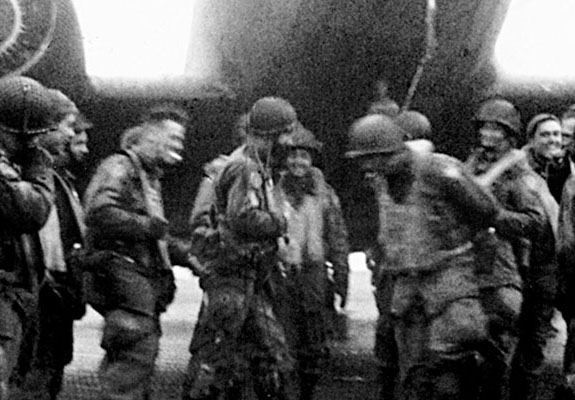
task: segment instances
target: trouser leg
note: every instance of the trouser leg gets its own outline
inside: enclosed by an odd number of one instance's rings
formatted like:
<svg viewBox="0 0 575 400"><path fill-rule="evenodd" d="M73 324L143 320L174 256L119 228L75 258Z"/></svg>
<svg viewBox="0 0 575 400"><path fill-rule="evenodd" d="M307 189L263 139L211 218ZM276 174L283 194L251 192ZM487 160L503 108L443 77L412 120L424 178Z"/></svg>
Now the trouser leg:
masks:
<svg viewBox="0 0 575 400"><path fill-rule="evenodd" d="M480 350L485 362L481 371L481 399L491 400L508 399L510 395L510 384L512 369L512 362L517 352L519 337L519 321L523 298L522 293L514 287L500 287L485 290L482 294L482 305L489 318L489 340L483 343Z"/></svg>
<svg viewBox="0 0 575 400"><path fill-rule="evenodd" d="M11 377L18 363L20 355L20 350L23 338L23 325L21 317L16 311L11 300L0 297L0 390L0 400L8 400L11 386Z"/></svg>
<svg viewBox="0 0 575 400"><path fill-rule="evenodd" d="M312 373L308 373L301 371L299 375L300 385L300 395L299 400L312 400L314 392L320 377L318 374Z"/></svg>
<svg viewBox="0 0 575 400"><path fill-rule="evenodd" d="M545 360L544 349L549 338L552 327L551 323L553 316L554 310L552 305L532 298L528 298L525 303L521 315L521 326L520 337L516 355L513 361L511 377L511 395L513 400L520 400L537 399L539 397L539 383L541 374L542 374Z"/></svg>
<svg viewBox="0 0 575 400"><path fill-rule="evenodd" d="M240 338L244 325L247 313L247 291L244 287L223 282L217 286L211 287L206 290L199 315L190 346L191 356L182 388L182 400L213 400L222 398L233 399L234 393L242 393L244 381L244 371L250 367L245 358L243 350L244 344Z"/></svg>
<svg viewBox="0 0 575 400"><path fill-rule="evenodd" d="M48 301L41 305L40 328L38 341L31 369L27 374L22 389L21 398L27 400L46 399L55 400L62 389L63 376L65 366L72 360L73 346L73 319L60 307L52 307ZM50 300L45 298L43 300Z"/></svg>
<svg viewBox="0 0 575 400"><path fill-rule="evenodd" d="M378 378L380 385L379 391L377 399L380 400L394 400L396 397L396 389L398 374L398 366L390 367L380 366L378 373Z"/></svg>
<svg viewBox="0 0 575 400"><path fill-rule="evenodd" d="M567 338L565 346L563 365L564 380L558 389L557 399L560 400L575 399L575 319L571 317L566 318L567 330Z"/></svg>
<svg viewBox="0 0 575 400"><path fill-rule="evenodd" d="M390 275L384 275L380 278L375 294L375 299L379 314L376 326L374 353L379 363L378 379L380 386L378 399L383 400L392 400L396 398L396 389L399 370L398 359L398 352L394 329L395 318L391 311L392 307L392 300L394 277Z"/></svg>
<svg viewBox="0 0 575 400"><path fill-rule="evenodd" d="M290 353L283 327L276 317L270 301L263 292L255 296L250 306L251 311L246 321L244 338L248 338L253 347L250 358L252 374L254 381L254 390L260 400L284 400L289 398L288 388L289 374L293 371L294 361Z"/></svg>
<svg viewBox="0 0 575 400"><path fill-rule="evenodd" d="M567 328L567 338L565 346L565 350L563 364L563 370L565 374L570 375L575 375L575 318L571 318L568 320L566 320Z"/></svg>
<svg viewBox="0 0 575 400"><path fill-rule="evenodd" d="M411 310L397 322L396 337L399 348L399 355L401 395L406 399L438 400L471 398L472 399L487 398L482 392L483 386L488 383L498 386L493 393L501 393L503 381L491 378L486 372L493 372L487 365L499 366L502 371L506 369L506 363L491 362L492 356L485 350L492 340L489 328L490 321L479 300L474 298L465 298L450 303L440 315L429 318L421 310ZM504 351L502 359L506 359L507 355Z"/></svg>
<svg viewBox="0 0 575 400"><path fill-rule="evenodd" d="M286 373L278 368L274 361L268 360L254 360L253 362L252 373L254 381L254 390L258 399L261 400L288 400L289 396L287 390L287 377Z"/></svg>
<svg viewBox="0 0 575 400"><path fill-rule="evenodd" d="M160 336L159 321L148 317L144 317L120 311L117 317L106 316L102 345L106 353L99 370L99 377L101 389L100 400L144 400L148 398L155 364L159 349L159 340Z"/></svg>
<svg viewBox="0 0 575 400"><path fill-rule="evenodd" d="M395 341L393 322L393 317L390 312L387 312L379 316L376 328L375 347L374 352L380 364L378 378L380 385L379 399L384 400L393 400L395 397L395 393L399 367L398 360L397 345Z"/></svg>
<svg viewBox="0 0 575 400"><path fill-rule="evenodd" d="M149 397L150 385L153 374L155 360L157 355L159 337L150 336L127 349L116 352L108 352L103 361L99 373L100 382L102 390L101 400L144 400Z"/></svg>
<svg viewBox="0 0 575 400"><path fill-rule="evenodd" d="M327 334L324 314L319 310L316 312L301 312L298 325L300 332L296 350L300 391L300 400L311 400L322 374L324 365L329 357L329 349L327 345Z"/></svg>
<svg viewBox="0 0 575 400"><path fill-rule="evenodd" d="M0 400L8 400L9 388L8 384L9 379L9 375L8 371L9 369L8 362L8 358L3 346L0 344Z"/></svg>

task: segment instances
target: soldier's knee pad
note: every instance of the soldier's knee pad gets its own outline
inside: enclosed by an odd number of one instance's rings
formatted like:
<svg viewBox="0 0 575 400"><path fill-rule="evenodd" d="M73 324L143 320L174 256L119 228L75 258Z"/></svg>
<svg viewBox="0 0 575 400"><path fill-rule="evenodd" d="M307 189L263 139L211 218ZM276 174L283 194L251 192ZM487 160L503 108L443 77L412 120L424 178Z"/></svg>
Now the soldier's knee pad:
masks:
<svg viewBox="0 0 575 400"><path fill-rule="evenodd" d="M121 309L109 312L105 318L104 328L102 338L101 347L106 350L111 350L129 347L144 339L152 334L156 331L156 321L152 318L136 314Z"/></svg>

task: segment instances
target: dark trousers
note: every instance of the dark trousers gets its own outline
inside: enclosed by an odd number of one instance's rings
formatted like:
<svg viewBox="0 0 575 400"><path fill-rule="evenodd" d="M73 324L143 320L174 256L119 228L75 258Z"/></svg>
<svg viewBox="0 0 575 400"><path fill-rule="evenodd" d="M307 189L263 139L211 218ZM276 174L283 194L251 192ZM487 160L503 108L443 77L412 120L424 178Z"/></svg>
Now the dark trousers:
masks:
<svg viewBox="0 0 575 400"><path fill-rule="evenodd" d="M182 400L210 400L224 396L231 399L239 391L249 371L253 379L254 389L259 399L279 400L285 398L286 380L292 368L293 360L290 355L283 327L277 319L268 295L264 293L254 293L251 280L231 279L221 279L206 289L200 313L190 347L191 357L183 387Z"/></svg>
<svg viewBox="0 0 575 400"><path fill-rule="evenodd" d="M29 400L55 400L60 392L62 387L65 366L72 361L73 353L73 327L74 321L68 301L57 291L49 285L44 285L40 292L39 319L39 330L31 369L26 375L22 389L21 398Z"/></svg>
<svg viewBox="0 0 575 400"><path fill-rule="evenodd" d="M8 399L10 385L10 379L17 366L20 355L20 350L23 338L24 329L22 317L17 311L14 303L11 299L4 297L0 293L0 400Z"/></svg>
<svg viewBox="0 0 575 400"><path fill-rule="evenodd" d="M151 385L155 364L159 351L159 342L161 334L159 323L159 316L155 318L144 316L120 309L106 312L101 347L107 352L100 365L99 376L101 391L99 399L104 400L149 400L151 395Z"/></svg>
<svg viewBox="0 0 575 400"><path fill-rule="evenodd" d="M523 304L520 320L520 336L517 352L513 362L513 366L511 380L511 395L513 400L517 400L538 399L538 382L544 366L544 348L551 335L553 328L551 323L554 315L554 307L552 302L539 299L528 293Z"/></svg>

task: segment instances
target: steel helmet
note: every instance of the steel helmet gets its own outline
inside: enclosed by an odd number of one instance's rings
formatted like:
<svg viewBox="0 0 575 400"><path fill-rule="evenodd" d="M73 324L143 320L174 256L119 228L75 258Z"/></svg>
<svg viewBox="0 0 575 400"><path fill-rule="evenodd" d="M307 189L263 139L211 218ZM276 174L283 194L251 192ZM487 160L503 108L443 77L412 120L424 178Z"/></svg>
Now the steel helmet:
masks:
<svg viewBox="0 0 575 400"><path fill-rule="evenodd" d="M57 115L57 119L61 120L69 114L79 114L79 111L75 103L65 94L61 91L57 89L48 89L49 93L53 98L53 103L56 110Z"/></svg>
<svg viewBox="0 0 575 400"><path fill-rule="evenodd" d="M55 107L54 100L48 89L33 79L21 76L12 76L0 78L0 129L8 132L26 136L41 134L56 128L57 124L57 108Z"/></svg>
<svg viewBox="0 0 575 400"><path fill-rule="evenodd" d="M277 136L283 133L293 131L296 126L297 120L297 115L295 110L289 102L279 97L264 97L255 102L248 114L248 133L259 136Z"/></svg>
<svg viewBox="0 0 575 400"><path fill-rule="evenodd" d="M423 114L417 111L411 110L407 110L400 113L395 120L398 125L407 132L408 138L406 139L429 139L432 133L432 128L429 119Z"/></svg>
<svg viewBox="0 0 575 400"><path fill-rule="evenodd" d="M355 158L363 155L393 153L405 149L406 147L403 140L406 133L391 117L380 114L373 114L362 117L354 122L349 132L348 151L344 154L348 158Z"/></svg>
<svg viewBox="0 0 575 400"><path fill-rule="evenodd" d="M302 125L298 123L298 127L291 133L287 134L281 136L278 141L280 145L284 147L289 149L300 148L315 152L321 151L323 144L322 142L318 141L313 133Z"/></svg>
<svg viewBox="0 0 575 400"><path fill-rule="evenodd" d="M495 122L500 124L507 128L514 136L518 136L521 131L521 127L520 114L516 107L513 104L506 100L498 98L495 98L484 101L479 107L472 120L477 123L488 122Z"/></svg>

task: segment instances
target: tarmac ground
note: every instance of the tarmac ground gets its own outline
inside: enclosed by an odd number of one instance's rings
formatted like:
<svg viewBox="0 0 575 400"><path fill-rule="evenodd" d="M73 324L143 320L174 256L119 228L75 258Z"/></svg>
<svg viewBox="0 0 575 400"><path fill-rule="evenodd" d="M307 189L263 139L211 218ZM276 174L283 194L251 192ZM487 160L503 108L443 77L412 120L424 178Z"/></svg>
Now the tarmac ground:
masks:
<svg viewBox="0 0 575 400"><path fill-rule="evenodd" d="M351 259L350 292L345 312L347 323L347 340L332 342L332 358L323 378L319 383L315 400L376 400L378 391L376 363L372 354L375 324L377 314L370 281L370 275L360 254L354 254ZM187 270L176 267L176 276L178 289L175 300L162 319L163 336L161 340L161 348L153 384L154 394L152 400L166 400L179 399L181 385L189 357L188 348L202 295L196 278ZM90 308L87 315L75 325L75 341L74 360L66 369L64 388L59 400L86 400L97 399L98 392L97 369L104 352L99 346L102 322L102 317ZM542 376L538 399L552 400L556 385L559 381L566 335L565 323L558 312L554 322L558 334L549 341L546 351L546 367ZM245 399L254 399L254 395L248 392Z"/></svg>

